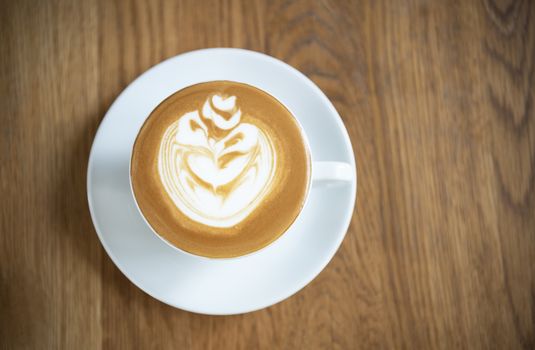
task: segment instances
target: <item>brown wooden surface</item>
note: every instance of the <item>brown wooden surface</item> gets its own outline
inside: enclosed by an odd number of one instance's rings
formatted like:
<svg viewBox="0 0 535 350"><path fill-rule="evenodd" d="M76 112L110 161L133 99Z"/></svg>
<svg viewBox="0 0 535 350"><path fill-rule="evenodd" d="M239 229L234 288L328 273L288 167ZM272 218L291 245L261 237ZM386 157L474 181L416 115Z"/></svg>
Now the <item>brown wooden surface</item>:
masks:
<svg viewBox="0 0 535 350"><path fill-rule="evenodd" d="M535 1L467 1L194 1L2 1L0 12L0 344L6 348L67 349L173 348L178 349L233 349L482 348L535 348ZM295 296L271 308L249 314L229 317L209 317L176 310L153 299L131 284L108 259L94 232L86 203L86 166L92 139L107 108L126 85L146 69L164 59L189 50L218 46L242 47L268 53L295 66L317 83L335 104L349 130L358 161L359 179L358 203L348 235L337 255L320 276Z"/></svg>

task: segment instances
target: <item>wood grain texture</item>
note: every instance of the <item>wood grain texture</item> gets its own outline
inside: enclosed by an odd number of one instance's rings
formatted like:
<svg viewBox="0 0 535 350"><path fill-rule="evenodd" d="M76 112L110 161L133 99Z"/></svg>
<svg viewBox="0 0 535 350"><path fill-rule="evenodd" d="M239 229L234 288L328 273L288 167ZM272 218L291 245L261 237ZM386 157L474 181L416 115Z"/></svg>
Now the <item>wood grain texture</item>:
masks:
<svg viewBox="0 0 535 350"><path fill-rule="evenodd" d="M506 0L456 1L140 1L2 1L0 13L0 181L0 348L81 349L185 348L190 349L312 349L402 348L531 349L535 347L535 117L534 105L535 37L535 2ZM239 47L265 52L289 63L313 79L334 103L349 130L358 162L359 190L356 211L346 239L332 262L309 286L291 298L268 309L233 317L210 317L180 311L156 301L132 285L111 262L98 241L88 213L85 190L87 160L93 136L108 107L125 86L146 69L164 59L189 50L214 46Z"/></svg>

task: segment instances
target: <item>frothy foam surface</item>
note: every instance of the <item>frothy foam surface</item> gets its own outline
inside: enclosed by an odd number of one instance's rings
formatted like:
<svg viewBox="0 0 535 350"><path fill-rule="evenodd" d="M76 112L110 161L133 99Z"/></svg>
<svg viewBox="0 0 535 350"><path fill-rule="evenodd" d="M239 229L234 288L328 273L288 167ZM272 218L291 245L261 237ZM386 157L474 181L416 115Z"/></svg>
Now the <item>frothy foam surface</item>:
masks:
<svg viewBox="0 0 535 350"><path fill-rule="evenodd" d="M237 106L236 96L223 96L216 94L206 99L201 111L188 112L168 127L162 139L158 159L158 169L161 181L177 208L193 220L206 225L216 227L230 227L239 223L251 213L270 189L276 166L276 155L272 144L268 137L257 125L241 122L241 111ZM212 122L212 129L207 126L208 120Z"/></svg>
<svg viewBox="0 0 535 350"><path fill-rule="evenodd" d="M231 257L243 255L264 247L284 233L296 218L304 203L310 180L310 159L301 130L292 114L272 96L252 86L228 81L213 81L190 86L171 95L152 111L138 134L133 148L130 173L134 196L141 212L155 232L174 246L194 254L211 257Z"/></svg>

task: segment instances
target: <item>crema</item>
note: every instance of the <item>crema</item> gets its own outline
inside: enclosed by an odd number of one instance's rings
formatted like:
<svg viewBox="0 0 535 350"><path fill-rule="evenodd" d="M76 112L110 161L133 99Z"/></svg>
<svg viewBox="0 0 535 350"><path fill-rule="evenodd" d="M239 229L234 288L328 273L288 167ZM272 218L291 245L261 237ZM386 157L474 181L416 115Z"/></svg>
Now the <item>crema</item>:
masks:
<svg viewBox="0 0 535 350"><path fill-rule="evenodd" d="M160 104L150 115L142 127L134 144L131 162L131 178L133 191L140 210L155 232L176 247L194 254L210 257L232 257L246 254L262 248L283 234L298 215L304 202L310 181L310 158L302 131L294 116L276 99L262 90L245 84L227 81L216 81L194 85L176 92Z"/></svg>

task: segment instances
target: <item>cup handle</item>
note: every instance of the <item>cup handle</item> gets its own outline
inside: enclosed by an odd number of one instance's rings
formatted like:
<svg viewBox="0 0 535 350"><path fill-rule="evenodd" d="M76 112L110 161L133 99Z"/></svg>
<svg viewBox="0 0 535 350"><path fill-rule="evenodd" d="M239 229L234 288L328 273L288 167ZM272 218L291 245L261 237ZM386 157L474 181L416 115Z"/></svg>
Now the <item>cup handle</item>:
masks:
<svg viewBox="0 0 535 350"><path fill-rule="evenodd" d="M349 163L340 162L334 161L316 161L312 163L312 181L314 184L318 183L322 183L347 182L351 181L355 178L354 169Z"/></svg>

